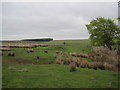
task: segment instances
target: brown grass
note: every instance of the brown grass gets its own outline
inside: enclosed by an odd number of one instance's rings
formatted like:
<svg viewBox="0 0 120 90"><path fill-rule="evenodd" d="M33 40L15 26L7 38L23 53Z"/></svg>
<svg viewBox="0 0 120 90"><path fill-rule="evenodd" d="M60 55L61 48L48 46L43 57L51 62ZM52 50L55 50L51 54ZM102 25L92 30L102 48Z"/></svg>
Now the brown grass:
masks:
<svg viewBox="0 0 120 90"><path fill-rule="evenodd" d="M71 56L80 57L84 58L88 58L90 56L86 53L70 53Z"/></svg>
<svg viewBox="0 0 120 90"><path fill-rule="evenodd" d="M93 52L89 53L89 58L93 60L95 62L99 62L104 65L105 69L110 70L117 70L118 69L119 71L120 67L120 58L119 60L120 56L120 52L119 54L116 50L109 50L108 48L100 47L92 47L92 51ZM100 65L101 67L102 69L102 65Z"/></svg>
<svg viewBox="0 0 120 90"><path fill-rule="evenodd" d="M64 57L60 56L58 58L57 56L55 63L58 64L64 64L64 59L65 61Z"/></svg>
<svg viewBox="0 0 120 90"><path fill-rule="evenodd" d="M10 47L23 48L33 48L39 46L43 47L52 46L59 46L60 45L60 46L65 44L34 44L30 43L31 44L25 43L7 43L3 42L1 46L0 44L1 47Z"/></svg>
<svg viewBox="0 0 120 90"><path fill-rule="evenodd" d="M82 60L79 64L80 67L83 68L88 68L89 66L89 62L85 60Z"/></svg>
<svg viewBox="0 0 120 90"><path fill-rule="evenodd" d="M93 61L95 62L89 62L85 60L83 60L80 58L65 58L61 56L57 57L55 62L56 64L60 64L69 65L70 66L70 70L71 72L76 70L73 70L77 67L85 68L89 68L97 70L97 69L106 70L114 70L113 66L107 63L99 62Z"/></svg>
<svg viewBox="0 0 120 90"><path fill-rule="evenodd" d="M31 52L35 52L34 51L33 49L27 49L27 53Z"/></svg>
<svg viewBox="0 0 120 90"><path fill-rule="evenodd" d="M89 67L95 69L95 70L99 69L104 70L113 70L113 69L112 65L111 65L107 63L95 62L91 62L93 63L89 63Z"/></svg>
<svg viewBox="0 0 120 90"><path fill-rule="evenodd" d="M71 63L70 66L70 72L72 72L76 71L76 64L75 63Z"/></svg>
<svg viewBox="0 0 120 90"><path fill-rule="evenodd" d="M15 56L15 53L13 52L8 52L8 56Z"/></svg>
<svg viewBox="0 0 120 90"><path fill-rule="evenodd" d="M8 48L0 48L0 51L10 51L10 49Z"/></svg>

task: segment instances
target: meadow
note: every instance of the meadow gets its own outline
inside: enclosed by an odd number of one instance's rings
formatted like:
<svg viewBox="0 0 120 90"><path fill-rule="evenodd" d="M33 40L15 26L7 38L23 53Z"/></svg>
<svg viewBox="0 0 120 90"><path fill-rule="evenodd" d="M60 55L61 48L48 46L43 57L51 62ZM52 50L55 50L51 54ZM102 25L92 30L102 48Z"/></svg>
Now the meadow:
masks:
<svg viewBox="0 0 120 90"><path fill-rule="evenodd" d="M46 47L39 46L32 48L34 51L35 52L26 53L27 48L23 48L11 47L10 48L11 51L15 52L15 56L8 56L8 52L10 51L2 51L3 55L1 56L0 57L2 57L2 87L5 88L118 88L119 84L118 78L119 78L118 72L108 70L104 70L98 69L97 70L86 68L77 67L75 72L70 72L70 68L69 65L57 64L55 64L56 58L56 57L60 56L67 57L74 57L66 53L87 53L91 52L91 49L90 40L53 40L55 41L44 42L40 42L22 41L4 41L3 43L24 43L45 44L61 44L66 43L63 45L56 45L44 46ZM92 62L92 60L88 58L83 58L81 59L85 60L89 62ZM55 52L63 52L67 54L58 54ZM44 52L47 51L47 53Z"/></svg>

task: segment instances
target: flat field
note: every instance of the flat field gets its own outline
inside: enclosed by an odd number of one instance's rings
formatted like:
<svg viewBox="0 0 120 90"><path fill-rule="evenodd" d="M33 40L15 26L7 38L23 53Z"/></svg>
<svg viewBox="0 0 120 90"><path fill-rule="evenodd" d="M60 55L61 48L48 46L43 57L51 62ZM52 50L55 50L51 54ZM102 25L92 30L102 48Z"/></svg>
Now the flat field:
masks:
<svg viewBox="0 0 120 90"><path fill-rule="evenodd" d="M13 47L9 49L14 52L15 52L15 56L8 56L8 51L3 51L2 62L2 87L5 88L118 88L118 73L113 71L103 70L98 69L98 70L77 67L77 70L74 72L70 72L70 69L68 65L65 65L55 64L55 61L57 56L71 57L73 56L69 56L67 53L75 53L73 52L80 53L87 53L91 51L90 47L90 41L88 40L54 40L56 41L44 42L40 42L12 41L6 41L2 43L25 43L30 44L28 43L41 44L63 44L65 41L65 45L53 46L48 46L44 47L40 46L33 48L34 52L26 53L27 48L19 48ZM58 54L55 52L63 52L67 54L64 55ZM93 61L87 58L86 58L83 60L86 60L90 62L92 62ZM43 52L46 51L47 51L47 53ZM38 56L39 58L39 59L37 58Z"/></svg>

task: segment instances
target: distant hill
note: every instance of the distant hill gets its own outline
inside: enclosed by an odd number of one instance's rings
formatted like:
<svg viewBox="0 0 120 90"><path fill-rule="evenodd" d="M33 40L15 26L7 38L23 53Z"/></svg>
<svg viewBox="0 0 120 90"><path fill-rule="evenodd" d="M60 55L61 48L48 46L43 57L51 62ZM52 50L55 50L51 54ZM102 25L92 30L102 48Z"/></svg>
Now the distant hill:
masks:
<svg viewBox="0 0 120 90"><path fill-rule="evenodd" d="M52 41L54 39L52 38L43 38L41 39L24 39L20 41Z"/></svg>

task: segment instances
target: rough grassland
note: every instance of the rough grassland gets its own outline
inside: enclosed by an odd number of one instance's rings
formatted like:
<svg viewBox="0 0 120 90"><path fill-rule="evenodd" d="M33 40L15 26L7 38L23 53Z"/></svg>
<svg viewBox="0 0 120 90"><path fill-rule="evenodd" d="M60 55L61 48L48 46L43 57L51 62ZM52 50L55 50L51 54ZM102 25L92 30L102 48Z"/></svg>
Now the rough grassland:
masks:
<svg viewBox="0 0 120 90"><path fill-rule="evenodd" d="M75 72L69 72L69 68L68 66L60 65L51 64L49 65L23 65L15 66L16 70L10 70L6 68L6 70L4 67L3 74L3 87L20 88L74 88L85 88L83 87L90 88L106 88L117 87L117 73L115 72L110 71L96 70L89 69L77 68L77 71ZM22 72L18 70L20 70L24 69L22 68L27 68L28 70L28 72Z"/></svg>
<svg viewBox="0 0 120 90"><path fill-rule="evenodd" d="M16 53L16 55L15 57L11 57L7 55L7 52L3 52L2 65L2 75L3 73L2 82L3 80L2 84L3 88L117 88L118 86L118 73L116 72L105 70L96 70L84 68L77 68L77 71L75 72L70 72L69 70L69 66L63 65L54 64L55 58L55 56L60 56L55 53L57 51L70 52L74 52L83 53L90 52L90 45L89 40L80 40L62 41L58 41L45 42L48 43L61 43L66 42L67 44L63 46L58 46L40 47L34 48L34 52L29 54L23 49L25 48L12 48L10 49ZM40 64L40 65L31 64L31 62L36 62ZM52 64L44 64L47 62L52 62ZM40 60L39 58L37 61L36 56L40 56ZM44 53L44 50L48 50L48 53ZM14 43L19 43L19 41L15 42L11 42ZM92 61L89 59L84 59L90 61ZM62 47L64 49L62 49L58 47ZM26 43L30 43L28 42L23 42ZM37 43L39 42L35 42L33 43Z"/></svg>

